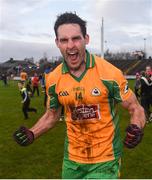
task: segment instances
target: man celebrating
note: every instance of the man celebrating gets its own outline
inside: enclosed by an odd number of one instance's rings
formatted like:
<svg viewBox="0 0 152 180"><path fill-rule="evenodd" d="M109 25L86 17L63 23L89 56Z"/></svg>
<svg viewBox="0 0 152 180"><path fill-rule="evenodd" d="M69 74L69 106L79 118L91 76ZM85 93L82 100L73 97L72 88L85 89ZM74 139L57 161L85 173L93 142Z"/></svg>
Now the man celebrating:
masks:
<svg viewBox="0 0 152 180"><path fill-rule="evenodd" d="M86 50L86 46L89 42L89 36L86 31L86 22L75 14L66 12L57 17L54 27L56 38L56 43L64 58L63 63L59 65L56 69L47 76L46 89L48 96L48 108L46 112L31 129L24 127L19 128L14 134L14 137L17 143L24 146L31 144L34 140L54 126L59 119L62 107L64 107L65 120L67 127L67 134L65 140L65 145L63 165L62 178L80 179L89 178L99 178L97 179L115 178L119 177L120 160L122 153L122 143L120 138L119 119L117 113L116 106L119 103L130 112L130 123L126 130L125 145L129 148L134 148L141 141L143 134L143 130L145 123L145 117L143 108L141 107L132 91L128 87L127 81L122 74L121 71L103 59L91 54Z"/></svg>

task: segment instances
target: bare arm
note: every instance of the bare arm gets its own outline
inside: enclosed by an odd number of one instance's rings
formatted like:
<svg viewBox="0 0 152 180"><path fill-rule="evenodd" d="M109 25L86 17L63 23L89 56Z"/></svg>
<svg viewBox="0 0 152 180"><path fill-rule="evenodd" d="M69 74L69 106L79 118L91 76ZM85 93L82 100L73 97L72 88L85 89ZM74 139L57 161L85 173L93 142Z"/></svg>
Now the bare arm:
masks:
<svg viewBox="0 0 152 180"><path fill-rule="evenodd" d="M31 131L34 133L34 138L36 138L40 136L42 134L46 132L50 129L54 127L59 118L61 114L61 109L62 109L61 107L56 110L55 109L47 110L45 113L38 121L30 130Z"/></svg>
<svg viewBox="0 0 152 180"><path fill-rule="evenodd" d="M144 128L145 124L145 115L143 107L140 105L134 94L127 100L122 102L122 106L127 109L128 109L129 112L131 116L130 121L131 124L135 124L140 128Z"/></svg>

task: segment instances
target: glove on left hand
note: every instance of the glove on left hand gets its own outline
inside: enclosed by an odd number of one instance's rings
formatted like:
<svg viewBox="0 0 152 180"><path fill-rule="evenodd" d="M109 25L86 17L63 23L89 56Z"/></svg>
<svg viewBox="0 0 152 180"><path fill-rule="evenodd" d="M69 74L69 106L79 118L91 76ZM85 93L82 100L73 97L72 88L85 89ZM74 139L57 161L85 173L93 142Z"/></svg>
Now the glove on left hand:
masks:
<svg viewBox="0 0 152 180"><path fill-rule="evenodd" d="M23 126L21 126L18 130L17 129L13 135L14 139L18 144L22 146L26 146L30 144L34 141L34 135L32 131L31 131L27 128Z"/></svg>
<svg viewBox="0 0 152 180"><path fill-rule="evenodd" d="M127 133L125 138L124 145L128 148L134 148L135 146L141 142L143 135L143 130L139 128L136 124L131 124L127 127L126 131Z"/></svg>

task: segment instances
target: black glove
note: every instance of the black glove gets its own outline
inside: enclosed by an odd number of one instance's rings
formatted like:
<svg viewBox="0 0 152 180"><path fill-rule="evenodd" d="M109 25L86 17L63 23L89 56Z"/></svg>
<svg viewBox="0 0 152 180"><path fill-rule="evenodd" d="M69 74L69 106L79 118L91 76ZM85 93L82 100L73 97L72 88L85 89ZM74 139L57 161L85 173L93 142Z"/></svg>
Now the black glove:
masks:
<svg viewBox="0 0 152 180"><path fill-rule="evenodd" d="M34 141L34 135L32 131L31 131L27 128L23 126L22 126L17 130L15 131L13 135L14 139L18 144L22 146L26 146L30 144Z"/></svg>
<svg viewBox="0 0 152 180"><path fill-rule="evenodd" d="M124 142L124 145L128 148L133 148L138 144L141 142L143 135L143 130L139 128L136 124L130 124L126 129L127 134L126 135Z"/></svg>

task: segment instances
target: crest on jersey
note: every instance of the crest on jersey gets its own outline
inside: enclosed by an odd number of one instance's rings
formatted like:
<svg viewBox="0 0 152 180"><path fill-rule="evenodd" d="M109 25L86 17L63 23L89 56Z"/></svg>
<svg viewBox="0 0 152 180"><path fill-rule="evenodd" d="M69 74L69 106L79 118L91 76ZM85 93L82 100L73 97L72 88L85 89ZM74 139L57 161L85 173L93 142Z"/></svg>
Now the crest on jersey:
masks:
<svg viewBox="0 0 152 180"><path fill-rule="evenodd" d="M94 88L91 93L93 96L100 96L101 94L100 90L98 88Z"/></svg>

